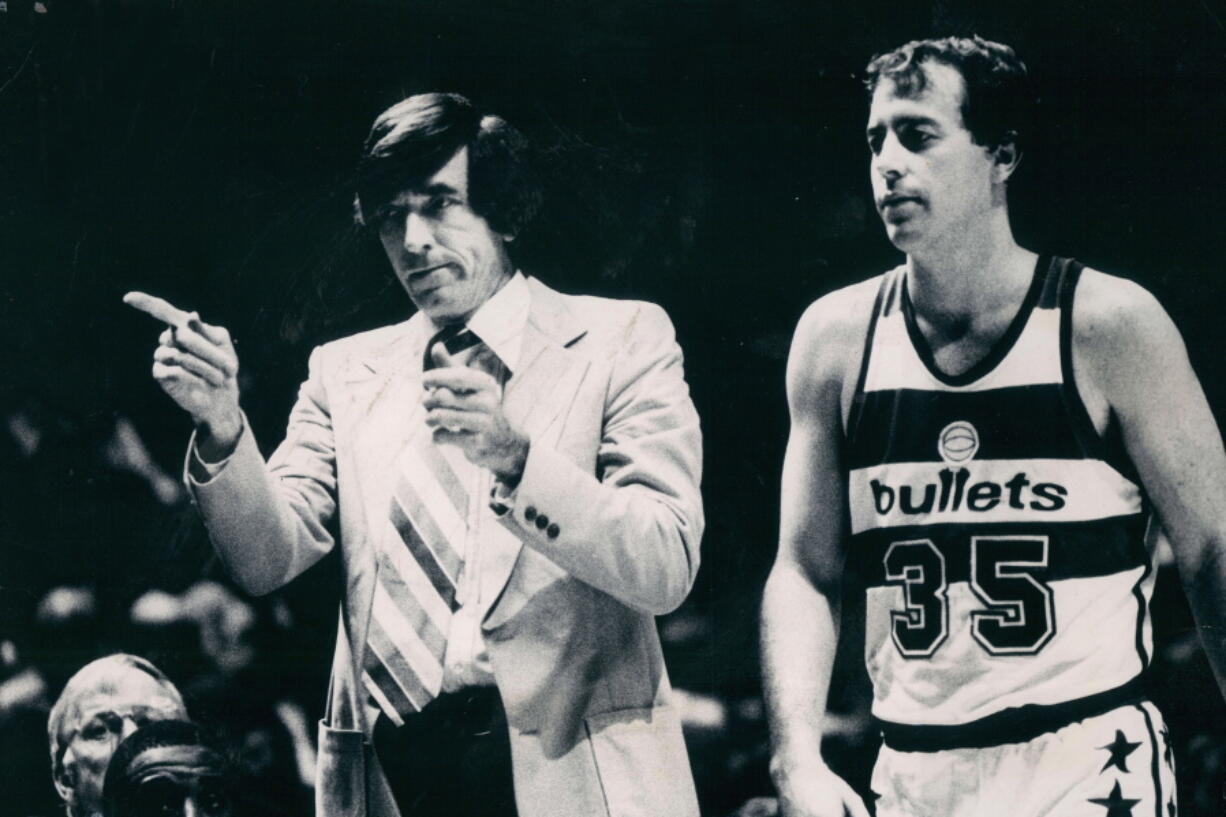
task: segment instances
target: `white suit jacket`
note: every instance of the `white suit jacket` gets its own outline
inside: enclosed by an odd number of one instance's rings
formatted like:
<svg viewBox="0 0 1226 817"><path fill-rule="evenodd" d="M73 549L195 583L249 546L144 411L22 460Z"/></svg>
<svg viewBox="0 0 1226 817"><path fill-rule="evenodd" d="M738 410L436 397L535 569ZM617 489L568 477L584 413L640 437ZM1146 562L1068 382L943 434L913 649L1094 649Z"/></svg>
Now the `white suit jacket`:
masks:
<svg viewBox="0 0 1226 817"><path fill-rule="evenodd" d="M698 568L703 518L700 494L701 436L670 320L659 307L646 303L564 295L530 278L531 303L519 367L505 386L504 411L532 441L523 476L501 523L516 534L484 577L497 599L481 625L510 728L516 797L520 817L697 817L698 808L677 712L672 706L654 619L684 601ZM368 521L386 513L390 475L414 428L410 419L420 404L424 332L414 331L420 313L408 321L330 343L315 349L283 442L265 465L248 430L222 471L205 483L188 481L217 551L241 586L257 595L283 586L333 548L340 546L345 584L325 722L321 724L317 815L397 815L369 741L374 718L359 675L378 567Z"/></svg>

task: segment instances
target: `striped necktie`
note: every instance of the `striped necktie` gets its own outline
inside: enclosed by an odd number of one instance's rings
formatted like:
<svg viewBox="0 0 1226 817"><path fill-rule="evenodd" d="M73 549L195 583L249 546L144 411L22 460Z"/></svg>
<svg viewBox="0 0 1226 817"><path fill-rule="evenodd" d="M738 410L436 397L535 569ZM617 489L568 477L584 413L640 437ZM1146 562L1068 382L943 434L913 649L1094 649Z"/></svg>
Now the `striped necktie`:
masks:
<svg viewBox="0 0 1226 817"><path fill-rule="evenodd" d="M388 545L376 547L379 567L365 653L363 681L369 693L388 718L399 727L407 714L421 710L438 695L442 685L444 657L451 618L460 605L456 599L468 531L469 495L462 472L458 473L428 433L415 434L395 473L388 518L395 533L387 537ZM426 346L423 369L436 368L439 363L438 347L445 348L455 364L487 367L489 358L497 359L472 331L461 325L440 330Z"/></svg>

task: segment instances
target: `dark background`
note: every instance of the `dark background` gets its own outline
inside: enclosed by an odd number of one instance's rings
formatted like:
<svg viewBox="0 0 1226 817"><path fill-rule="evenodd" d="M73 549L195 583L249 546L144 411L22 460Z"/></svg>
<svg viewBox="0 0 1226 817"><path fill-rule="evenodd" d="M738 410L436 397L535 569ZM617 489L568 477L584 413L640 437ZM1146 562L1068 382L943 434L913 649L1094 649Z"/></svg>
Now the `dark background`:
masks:
<svg viewBox="0 0 1226 817"><path fill-rule="evenodd" d="M407 315L408 306L372 239L352 229L350 173L372 117L408 93L456 89L523 129L539 148L547 208L518 248L523 266L559 289L648 299L664 305L676 324L706 439L704 564L690 601L664 624L674 684L724 703L727 720L715 743L694 750L704 801L713 814L765 788L755 639L758 598L775 549L779 470L787 425L781 377L791 332L804 306L831 290L896 262L871 205L863 130L868 104L857 77L870 55L918 36L977 33L1012 44L1030 66L1044 104L1010 196L1020 242L1139 280L1158 295L1181 328L1215 411L1226 406L1218 362L1225 332L1219 235L1226 212L1226 4L1222 0L848 3L771 0L418 0L42 0L9 0L0 15L0 409L9 423L0 500L0 615L19 644L39 596L57 584L87 585L97 593L103 621L118 619L144 588L182 589L202 572L217 572L182 501L159 501L106 453L117 418L129 418L161 469L176 474L190 426L154 385L147 371L158 327L119 302L128 289L146 289L228 327L240 341L245 407L266 450L278 441L311 345ZM327 562L287 595L303 633L290 660L313 706L321 698L333 624ZM1220 728L1216 695L1195 670L1189 687L1171 692L1172 721ZM1177 591L1160 591L1159 637L1178 641L1189 633ZM34 453L15 443L14 417L40 430ZM97 643L121 644L102 623Z"/></svg>

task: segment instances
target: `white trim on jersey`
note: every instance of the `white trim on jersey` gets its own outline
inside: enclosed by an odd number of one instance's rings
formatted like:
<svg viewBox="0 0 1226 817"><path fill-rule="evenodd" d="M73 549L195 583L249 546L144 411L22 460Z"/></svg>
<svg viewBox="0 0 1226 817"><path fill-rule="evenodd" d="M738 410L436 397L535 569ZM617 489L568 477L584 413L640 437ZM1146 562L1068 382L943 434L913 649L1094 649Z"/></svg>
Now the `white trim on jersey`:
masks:
<svg viewBox="0 0 1226 817"><path fill-rule="evenodd" d="M911 341L901 308L878 320L876 327L873 353L870 358L864 388L865 392L905 389L954 392L969 392L1048 383L1060 383L1062 379L1059 343L1060 310L1035 308L1026 326L1005 359L988 374L965 386L954 386L938 381L922 362Z"/></svg>

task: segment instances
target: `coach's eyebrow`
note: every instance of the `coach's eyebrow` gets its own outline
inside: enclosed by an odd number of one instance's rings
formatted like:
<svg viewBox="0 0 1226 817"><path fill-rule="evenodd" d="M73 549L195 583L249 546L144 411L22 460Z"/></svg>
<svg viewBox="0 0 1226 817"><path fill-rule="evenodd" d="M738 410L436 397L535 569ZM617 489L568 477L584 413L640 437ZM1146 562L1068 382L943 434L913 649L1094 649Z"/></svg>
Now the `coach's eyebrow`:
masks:
<svg viewBox="0 0 1226 817"><path fill-rule="evenodd" d="M939 126L939 122L932 117L917 113L904 113L900 112L872 123L867 129L868 133L888 127L914 126L918 125Z"/></svg>
<svg viewBox="0 0 1226 817"><path fill-rule="evenodd" d="M445 194L460 195L459 190L445 183L437 182L428 186L421 191L424 195L431 196Z"/></svg>
<svg viewBox="0 0 1226 817"><path fill-rule="evenodd" d="M894 118L893 125L897 128L922 126L939 128L940 124L937 120L930 117L914 114L903 114Z"/></svg>

